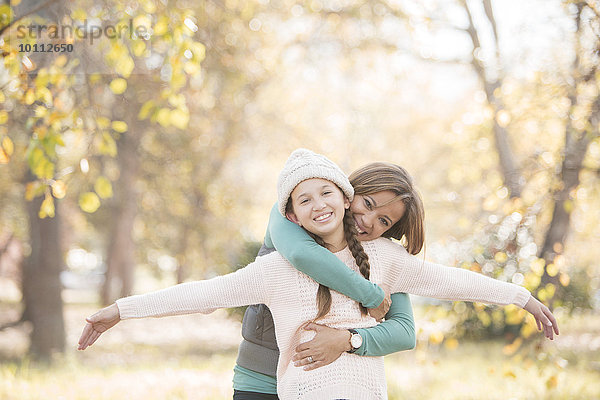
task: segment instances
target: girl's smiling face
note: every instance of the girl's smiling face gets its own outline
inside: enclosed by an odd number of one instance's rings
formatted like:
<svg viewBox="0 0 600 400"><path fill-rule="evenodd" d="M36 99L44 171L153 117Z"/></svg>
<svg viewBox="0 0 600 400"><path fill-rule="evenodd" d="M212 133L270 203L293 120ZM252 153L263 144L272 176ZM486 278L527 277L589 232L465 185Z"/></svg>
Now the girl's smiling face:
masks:
<svg viewBox="0 0 600 400"><path fill-rule="evenodd" d="M314 178L303 181L295 187L291 194L291 200L292 210L286 213L287 218L291 221L303 227L310 232L319 236L328 244L336 246L344 241L343 220L345 212L350 206L350 202L336 185L330 181L318 178Z"/></svg>
<svg viewBox="0 0 600 400"><path fill-rule="evenodd" d="M355 221L358 232L358 239L362 241L377 239L397 222L401 219L405 212L406 208L402 200L398 198L396 194L389 190L385 190L373 194L355 195L350 207Z"/></svg>

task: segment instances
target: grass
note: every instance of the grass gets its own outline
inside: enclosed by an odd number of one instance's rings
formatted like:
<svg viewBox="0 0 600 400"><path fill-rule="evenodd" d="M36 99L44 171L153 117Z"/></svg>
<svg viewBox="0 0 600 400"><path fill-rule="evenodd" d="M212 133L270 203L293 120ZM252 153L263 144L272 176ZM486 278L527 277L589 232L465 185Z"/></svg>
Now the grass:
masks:
<svg viewBox="0 0 600 400"><path fill-rule="evenodd" d="M14 328L0 333L0 400L63 399L67 400L154 399L232 399L231 379L240 337L240 323L226 319L226 312L217 312L209 316L187 316L122 322L85 352L77 352L75 348L84 317L93 311L89 306L70 305L66 309L67 340L69 351L48 365L31 362L20 353L27 334ZM422 340L416 350L391 355L385 359L390 400L416 399L600 399L600 316L588 315L562 322L562 333L558 340L532 343L515 355L508 356L503 353L505 343L498 341L460 342L458 347L431 346Z"/></svg>

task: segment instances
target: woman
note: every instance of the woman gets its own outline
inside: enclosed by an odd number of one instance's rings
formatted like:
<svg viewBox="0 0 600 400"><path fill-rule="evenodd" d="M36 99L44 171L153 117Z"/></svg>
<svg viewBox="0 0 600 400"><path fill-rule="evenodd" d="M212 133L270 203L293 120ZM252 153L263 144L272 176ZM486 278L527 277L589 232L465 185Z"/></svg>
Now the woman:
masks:
<svg viewBox="0 0 600 400"><path fill-rule="evenodd" d="M364 241L385 237L401 240L409 254L417 255L424 245L424 212L422 202L409 174L402 167L389 163L375 162L354 171L349 177L356 194L350 205L359 232L358 239ZM276 204L272 209L264 247L274 247L294 266L320 283L346 295L367 307L374 307L380 303L382 309L386 304L382 300L383 294L360 275L352 272L328 251L315 243L305 231L281 216ZM272 399L276 390L275 374L277 355L274 331L264 328L272 326L272 318L265 305L253 305L247 309L243 324L243 336L234 373L234 400ZM394 293L392 297L393 302L385 321L375 327L355 330L362 338L362 345L354 350L357 355L382 356L414 347L414 323L408 297L402 293ZM307 369L314 369L332 362L348 349L348 331L334 329L321 325L311 324L306 327L317 332L313 339L298 346L294 361ZM549 310L532 297L525 309L533 314L539 329L543 326L545 335L551 339L554 331L558 334L558 327ZM372 314L378 319L381 315L381 309L372 309ZM457 293L457 297L448 300L456 300L465 294ZM489 302L484 296L480 301Z"/></svg>
<svg viewBox="0 0 600 400"><path fill-rule="evenodd" d="M277 372L279 396L283 399L302 398L349 398L358 399L387 398L382 357L362 357L345 352L333 363L311 371L296 368L291 361L293 350L298 344L311 339L311 333L301 329L306 321L317 321L335 328L366 327L375 325L376 321L359 308L358 304L337 292L331 292L291 266L278 252L262 257L235 273L205 281L184 284L150 294L125 298L90 317L80 339L80 349L84 349L95 342L102 332L117 323L120 319L181 314L195 312L210 312L219 307L229 307L262 302L269 306L273 314L280 353ZM402 247L385 239L364 242L364 250L356 238L355 223L366 233L369 227L360 225L361 221L353 219L348 209L353 195L352 187L338 167L325 158L303 149L292 153L282 173L278 186L280 211L285 211L287 217L311 233L350 268L358 270L367 278L390 286L392 292L410 291L442 298L459 298L478 301L482 298L491 303L524 305L532 303L531 295L525 289L463 270L442 267L415 259ZM291 201L291 210L285 207ZM450 284L444 288L440 283Z"/></svg>

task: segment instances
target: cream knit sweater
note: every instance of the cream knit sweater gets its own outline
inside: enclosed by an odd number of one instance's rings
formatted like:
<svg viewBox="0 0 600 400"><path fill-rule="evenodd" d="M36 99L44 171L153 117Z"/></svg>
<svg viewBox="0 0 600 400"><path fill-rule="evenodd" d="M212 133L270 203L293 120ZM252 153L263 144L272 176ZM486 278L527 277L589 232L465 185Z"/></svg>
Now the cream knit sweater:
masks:
<svg viewBox="0 0 600 400"><path fill-rule="evenodd" d="M258 258L248 266L233 273L204 281L185 283L152 293L124 298L117 301L121 319L151 317L195 313L209 313L218 308L264 303L269 307L273 315L280 354L277 373L278 393L281 400L302 399L353 399L387 399L387 392L383 358L362 356L346 353L329 365L310 371L295 367L291 361L295 346L314 337L314 332L300 329L303 324L314 319L317 313L316 296L318 284L308 276L298 271L278 253L275 252ZM404 292L441 299L473 301L504 305L513 303L523 308L531 295L525 288L496 280L464 269L452 268L424 261L407 253L403 247L387 239L362 242L371 264L370 281L389 286L393 292ZM332 305L330 313L317 322L336 328L362 328L374 326L377 322L372 318L361 314L358 303L332 290ZM350 252L347 248L335 254L351 268L359 271Z"/></svg>

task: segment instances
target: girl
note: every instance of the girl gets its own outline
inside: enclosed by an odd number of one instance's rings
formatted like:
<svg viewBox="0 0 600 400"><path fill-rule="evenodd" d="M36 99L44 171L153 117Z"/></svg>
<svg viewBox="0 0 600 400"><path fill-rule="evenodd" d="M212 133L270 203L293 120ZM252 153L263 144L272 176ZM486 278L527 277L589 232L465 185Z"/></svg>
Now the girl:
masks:
<svg viewBox="0 0 600 400"><path fill-rule="evenodd" d="M310 398L315 399L348 398L357 399L387 398L382 357L362 357L345 352L333 363L311 371L295 368L291 360L294 347L310 339L313 333L300 329L306 321L318 321L334 328L367 327L375 325L376 321L353 301L337 292L331 292L294 268L277 252L257 258L255 262L232 274L205 281L184 284L149 294L121 299L114 305L101 310L89 318L79 343L82 350L96 341L100 334L122 319L181 314L196 312L210 312L219 307L231 307L264 302L272 311L280 354L277 368L278 394L282 399ZM369 227L360 225L361 220L354 220L348 210L353 196L352 186L340 169L324 157L305 150L298 150L290 156L280 176L278 187L280 212L312 234L351 269L357 270L374 282L389 285L392 292L406 291L443 298L457 298L501 304L514 303L522 307L532 302L531 295L524 288L490 279L482 275L459 269L442 267L415 259L402 247L384 239L363 242L364 250L355 235L356 224L363 234L368 234Z"/></svg>

